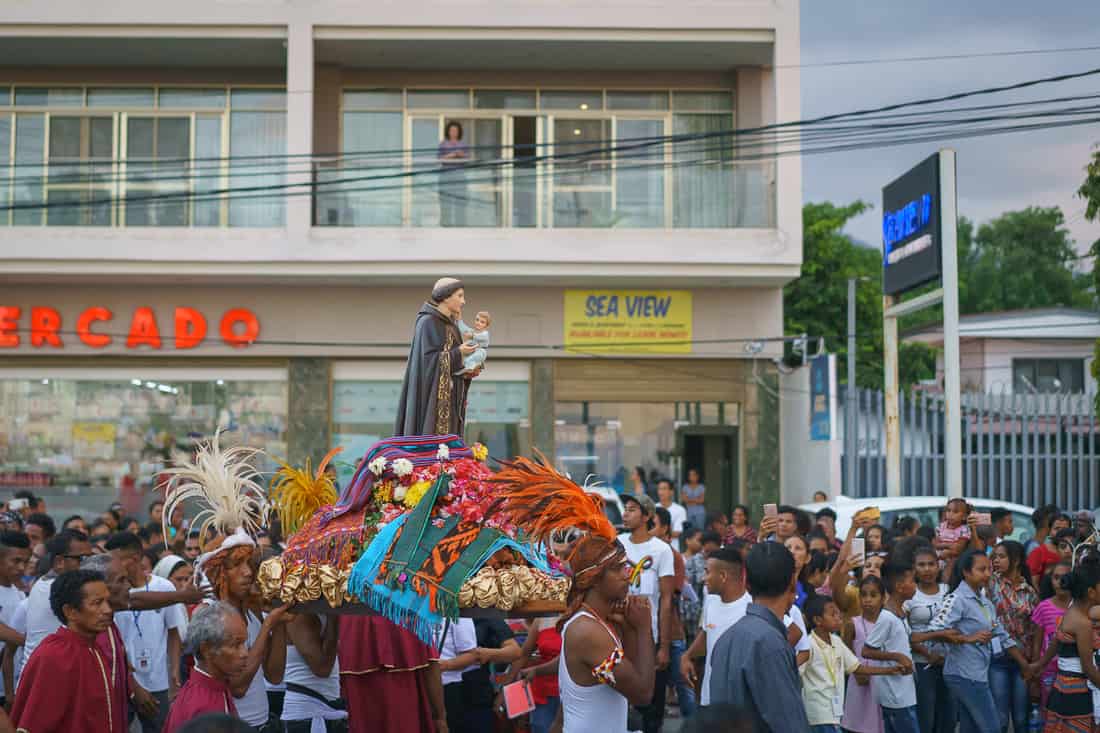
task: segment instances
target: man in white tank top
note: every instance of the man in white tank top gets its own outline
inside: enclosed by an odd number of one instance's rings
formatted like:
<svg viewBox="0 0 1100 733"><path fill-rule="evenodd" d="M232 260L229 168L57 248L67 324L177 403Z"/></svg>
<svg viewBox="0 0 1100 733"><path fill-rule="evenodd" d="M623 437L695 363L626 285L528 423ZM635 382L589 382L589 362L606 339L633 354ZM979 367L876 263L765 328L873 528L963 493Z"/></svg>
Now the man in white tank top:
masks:
<svg viewBox="0 0 1100 733"><path fill-rule="evenodd" d="M339 665L337 655L340 616L300 613L287 624L287 645L285 674L286 694L281 718L285 726L285 733L309 733L320 730L330 733L346 733L348 727L346 705L340 694Z"/></svg>
<svg viewBox="0 0 1100 733"><path fill-rule="evenodd" d="M618 542L590 535L580 541L572 556L573 584L570 593L568 619L563 628L563 646L559 661L559 683L564 733L626 733L628 705L643 705L649 702L653 692L655 672L655 647L649 598L642 596L628 596L629 572L623 547Z"/></svg>

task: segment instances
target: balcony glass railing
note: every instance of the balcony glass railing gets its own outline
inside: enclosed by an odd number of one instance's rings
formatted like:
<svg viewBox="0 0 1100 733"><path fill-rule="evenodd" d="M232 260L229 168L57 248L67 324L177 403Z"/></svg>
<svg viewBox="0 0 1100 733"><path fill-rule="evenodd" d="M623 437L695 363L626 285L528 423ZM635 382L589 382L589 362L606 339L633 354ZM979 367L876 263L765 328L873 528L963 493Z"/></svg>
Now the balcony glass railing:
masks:
<svg viewBox="0 0 1100 733"><path fill-rule="evenodd" d="M773 161L740 162L686 152L681 160L671 159L662 151L612 160L599 156L532 161L474 154L463 165L443 165L432 155L426 159L386 158L319 162L315 168L314 216L316 226L432 228L436 227L641 228L771 228L775 226L775 166Z"/></svg>

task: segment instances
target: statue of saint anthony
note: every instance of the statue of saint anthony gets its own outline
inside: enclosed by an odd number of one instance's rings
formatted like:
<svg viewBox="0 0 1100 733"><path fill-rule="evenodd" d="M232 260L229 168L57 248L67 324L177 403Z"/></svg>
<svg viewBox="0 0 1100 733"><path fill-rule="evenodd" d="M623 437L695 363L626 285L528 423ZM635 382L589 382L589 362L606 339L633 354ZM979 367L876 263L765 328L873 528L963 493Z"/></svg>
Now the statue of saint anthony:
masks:
<svg viewBox="0 0 1100 733"><path fill-rule="evenodd" d="M457 325L465 302L463 282L453 278L441 278L433 288L430 301L423 304L416 317L413 337L394 429L394 436L463 434L468 382L476 373L457 374L463 370L463 358L474 351L476 345L464 344Z"/></svg>

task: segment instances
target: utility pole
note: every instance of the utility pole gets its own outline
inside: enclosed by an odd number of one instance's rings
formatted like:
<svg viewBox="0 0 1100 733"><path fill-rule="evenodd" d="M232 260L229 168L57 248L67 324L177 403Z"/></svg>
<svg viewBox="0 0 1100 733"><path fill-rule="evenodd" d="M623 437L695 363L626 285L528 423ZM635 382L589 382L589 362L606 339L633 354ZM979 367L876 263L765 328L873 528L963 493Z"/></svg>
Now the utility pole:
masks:
<svg viewBox="0 0 1100 733"><path fill-rule="evenodd" d="M856 416L856 292L857 278L848 278L847 342L847 382L845 408L845 422L846 486L847 495L851 497L859 496L856 490L857 463Z"/></svg>

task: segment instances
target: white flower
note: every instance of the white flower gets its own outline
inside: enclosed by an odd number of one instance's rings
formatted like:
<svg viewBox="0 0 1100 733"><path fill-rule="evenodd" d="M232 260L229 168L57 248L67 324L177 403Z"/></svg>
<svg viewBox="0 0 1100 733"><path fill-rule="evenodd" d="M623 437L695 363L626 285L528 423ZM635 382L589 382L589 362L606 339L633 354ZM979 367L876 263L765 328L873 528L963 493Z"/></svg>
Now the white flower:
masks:
<svg viewBox="0 0 1100 733"><path fill-rule="evenodd" d="M386 457L379 456L368 464L369 470L376 476L381 476L386 469L387 463Z"/></svg>
<svg viewBox="0 0 1100 733"><path fill-rule="evenodd" d="M408 491L408 486L399 483L394 487L393 496L393 502L399 502L403 501Z"/></svg>
<svg viewBox="0 0 1100 733"><path fill-rule="evenodd" d="M398 458L392 462L392 469L397 477L403 477L412 473L414 466L410 460L403 458Z"/></svg>
<svg viewBox="0 0 1100 733"><path fill-rule="evenodd" d="M447 460L449 457L449 449L446 444L441 444L438 449L437 456L441 460Z"/></svg>

